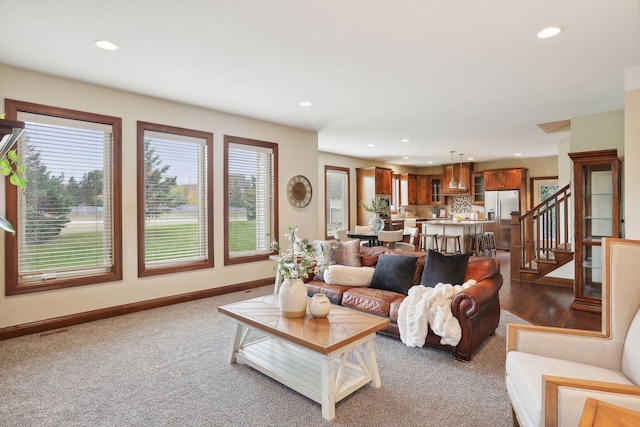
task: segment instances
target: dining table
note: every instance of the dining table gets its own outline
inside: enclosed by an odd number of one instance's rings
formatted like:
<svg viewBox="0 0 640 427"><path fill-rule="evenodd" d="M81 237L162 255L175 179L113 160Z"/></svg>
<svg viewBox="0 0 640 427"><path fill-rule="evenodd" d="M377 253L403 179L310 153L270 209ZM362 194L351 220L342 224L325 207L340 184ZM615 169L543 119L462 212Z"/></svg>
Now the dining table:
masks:
<svg viewBox="0 0 640 427"><path fill-rule="evenodd" d="M379 242L378 238L378 234L373 232L369 233L361 233L363 232L358 233L354 231L349 230L347 233L347 237L351 238L355 238L368 241L368 246L371 247L378 246L382 246L381 242ZM403 233L403 239L407 238L411 235L407 233Z"/></svg>

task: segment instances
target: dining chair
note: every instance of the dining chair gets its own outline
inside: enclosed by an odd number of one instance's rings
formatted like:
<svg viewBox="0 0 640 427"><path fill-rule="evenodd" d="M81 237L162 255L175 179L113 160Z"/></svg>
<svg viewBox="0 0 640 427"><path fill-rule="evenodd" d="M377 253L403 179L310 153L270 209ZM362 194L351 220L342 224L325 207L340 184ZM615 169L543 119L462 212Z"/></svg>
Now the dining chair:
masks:
<svg viewBox="0 0 640 427"><path fill-rule="evenodd" d="M338 240L340 242L344 242L353 240L357 240L355 238L351 238L347 236L347 230L343 229L337 229L335 230L334 231L334 238Z"/></svg>
<svg viewBox="0 0 640 427"><path fill-rule="evenodd" d="M403 238L403 230L387 231L383 230L378 233L378 241L384 244L391 249L395 249L396 243L401 241Z"/></svg>
<svg viewBox="0 0 640 427"><path fill-rule="evenodd" d="M404 220L404 227L416 227L416 218L408 218Z"/></svg>
<svg viewBox="0 0 640 427"><path fill-rule="evenodd" d="M416 251L416 243L419 230L417 227L406 227L405 225L403 232L404 235L409 235L409 242L400 241L395 244L395 248L399 250Z"/></svg>

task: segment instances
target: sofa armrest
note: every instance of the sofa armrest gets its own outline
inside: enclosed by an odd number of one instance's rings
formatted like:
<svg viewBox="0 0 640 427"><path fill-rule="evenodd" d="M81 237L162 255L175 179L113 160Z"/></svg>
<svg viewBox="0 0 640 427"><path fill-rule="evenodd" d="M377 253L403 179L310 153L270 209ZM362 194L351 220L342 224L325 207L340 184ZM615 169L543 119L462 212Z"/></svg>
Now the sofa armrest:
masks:
<svg viewBox="0 0 640 427"><path fill-rule="evenodd" d="M452 300L452 312L454 316L459 319L463 316L468 318L472 317L487 303L498 297L498 294L503 282L502 274L498 274L491 278L482 280L470 287L455 295Z"/></svg>
<svg viewBox="0 0 640 427"><path fill-rule="evenodd" d="M542 417L545 426L575 426L579 424L586 399L590 397L605 402L613 404L636 411L640 411L640 387L638 386L552 376L543 376L544 404Z"/></svg>
<svg viewBox="0 0 640 427"><path fill-rule="evenodd" d="M509 324L507 328L507 351L520 351L538 355L572 361L610 369L620 370L620 357L607 357L603 355L621 354L624 340L613 340L602 332L552 327Z"/></svg>
<svg viewBox="0 0 640 427"><path fill-rule="evenodd" d="M498 273L496 276L482 280L454 296L451 303L452 314L459 322L461 330L461 338L454 352L456 359L468 361L474 352L484 341L488 337L494 333L499 323L500 311L498 292L502 285L503 277Z"/></svg>

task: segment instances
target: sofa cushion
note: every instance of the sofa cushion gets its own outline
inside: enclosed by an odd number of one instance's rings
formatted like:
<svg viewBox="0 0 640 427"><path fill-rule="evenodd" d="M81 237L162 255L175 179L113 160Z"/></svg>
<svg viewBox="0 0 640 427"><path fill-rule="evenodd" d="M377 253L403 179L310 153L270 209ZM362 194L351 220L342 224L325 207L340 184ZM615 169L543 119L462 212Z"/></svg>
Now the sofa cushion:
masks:
<svg viewBox="0 0 640 427"><path fill-rule="evenodd" d="M385 317L389 317L391 305L399 299L404 299L404 296L395 292L377 289L361 287L363 288L352 288L345 291L342 300L342 305Z"/></svg>
<svg viewBox="0 0 640 427"><path fill-rule="evenodd" d="M355 287L365 286L369 286L374 274L375 270L373 267L355 267L340 265L330 265L324 272L324 280L327 284L348 285Z"/></svg>
<svg viewBox="0 0 640 427"><path fill-rule="evenodd" d="M406 295L413 282L413 279L417 257L411 256L398 256L383 254L379 257L371 283L369 287L373 288L391 291Z"/></svg>
<svg viewBox="0 0 640 427"><path fill-rule="evenodd" d="M350 285L329 285L322 281L318 280L314 280L305 284L307 289L307 293L310 297L317 293L323 293L328 297L332 304L340 305L341 304L344 292L352 288Z"/></svg>
<svg viewBox="0 0 640 427"><path fill-rule="evenodd" d="M471 253L447 256L433 250L429 250L426 262L421 279L420 285L432 287L440 283L456 285L464 284L467 266Z"/></svg>
<svg viewBox="0 0 640 427"><path fill-rule="evenodd" d="M346 241L347 242L327 241L323 241L317 240L313 242L316 257L319 262L340 265L359 267L361 266L360 255L360 244L358 240ZM324 268L320 268L315 277L319 280L324 280Z"/></svg>

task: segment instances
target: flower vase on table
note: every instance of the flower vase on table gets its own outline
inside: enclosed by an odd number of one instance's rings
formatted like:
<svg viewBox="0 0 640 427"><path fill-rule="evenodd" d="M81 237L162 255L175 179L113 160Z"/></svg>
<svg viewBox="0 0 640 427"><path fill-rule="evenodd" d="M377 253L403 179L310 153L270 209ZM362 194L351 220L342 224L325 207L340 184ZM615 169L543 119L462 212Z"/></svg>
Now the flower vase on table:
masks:
<svg viewBox="0 0 640 427"><path fill-rule="evenodd" d="M304 317L306 314L308 298L307 295L307 290L302 279L285 279L282 284L279 291L279 304L282 317Z"/></svg>
<svg viewBox="0 0 640 427"><path fill-rule="evenodd" d="M331 305L330 301L326 295L321 293L314 294L309 303L309 311L314 318L319 318L326 317L330 311Z"/></svg>
<svg viewBox="0 0 640 427"><path fill-rule="evenodd" d="M329 265L325 252L316 254L316 252L306 239L301 238L297 235L298 227L289 227L289 232L285 234L289 243L289 247L286 251L282 251L277 241L272 242L272 246L279 254L276 263L277 276L284 279L278 291L278 296L281 315L285 317L306 317L308 299L307 294L307 289L303 281L311 275L324 270Z"/></svg>
<svg viewBox="0 0 640 427"><path fill-rule="evenodd" d="M369 226L372 232L376 234L384 228L384 220L382 220L377 212L376 212L373 217L369 220Z"/></svg>

